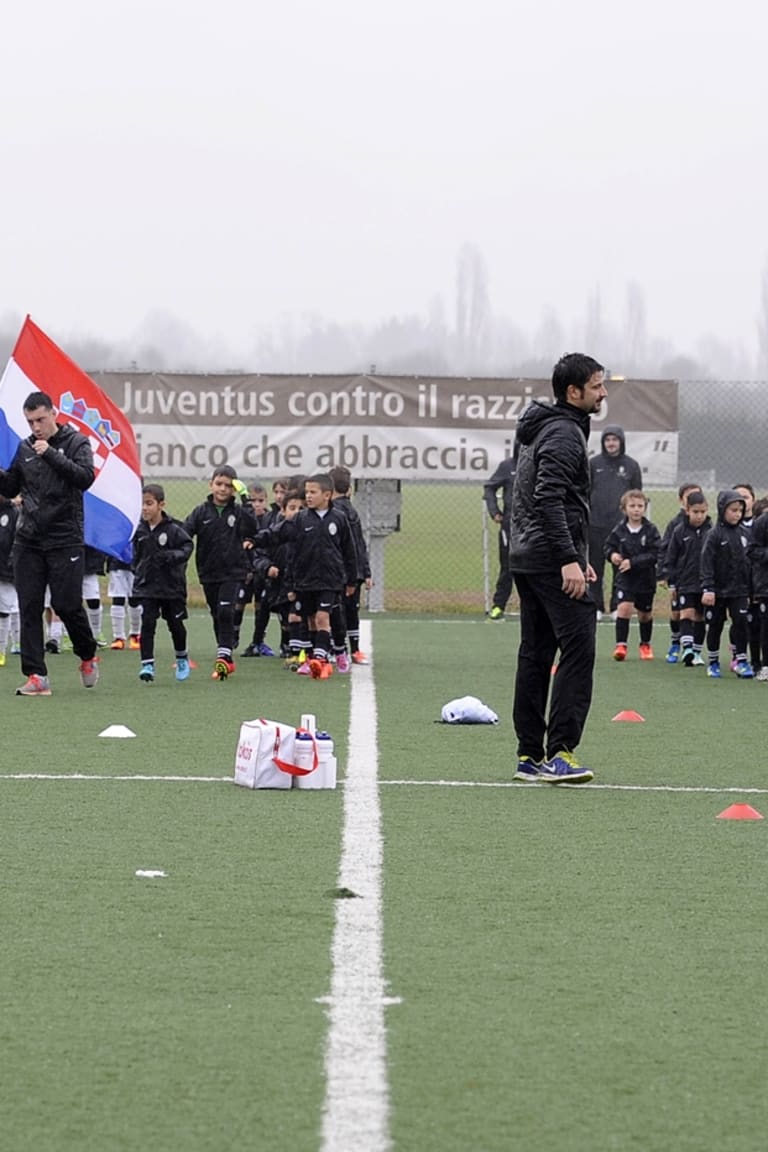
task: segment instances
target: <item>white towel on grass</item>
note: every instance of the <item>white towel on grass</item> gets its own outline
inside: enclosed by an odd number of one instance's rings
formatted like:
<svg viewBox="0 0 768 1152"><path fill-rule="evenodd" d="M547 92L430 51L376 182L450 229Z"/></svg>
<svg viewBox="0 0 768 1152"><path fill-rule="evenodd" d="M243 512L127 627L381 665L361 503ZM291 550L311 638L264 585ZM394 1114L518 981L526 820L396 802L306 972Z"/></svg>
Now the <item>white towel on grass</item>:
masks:
<svg viewBox="0 0 768 1152"><path fill-rule="evenodd" d="M467 696L453 700L444 705L441 711L442 722L453 724L495 724L499 721L497 714L480 700L473 696Z"/></svg>

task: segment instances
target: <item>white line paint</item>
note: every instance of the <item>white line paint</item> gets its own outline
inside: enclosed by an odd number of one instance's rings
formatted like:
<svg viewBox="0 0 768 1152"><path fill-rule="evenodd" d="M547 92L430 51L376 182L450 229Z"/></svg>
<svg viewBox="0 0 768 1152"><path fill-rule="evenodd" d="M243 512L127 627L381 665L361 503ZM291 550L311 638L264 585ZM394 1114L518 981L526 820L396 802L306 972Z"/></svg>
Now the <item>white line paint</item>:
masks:
<svg viewBox="0 0 768 1152"><path fill-rule="evenodd" d="M336 899L328 1034L326 1044L326 1086L322 1130L322 1152L383 1152L390 1147L384 1009L387 1001L383 971L381 874L383 852L378 788L377 719L374 681L370 667L356 667L352 674L349 740L344 797L344 828L338 886L355 892L355 898ZM361 647L372 652L370 621L361 622Z"/></svg>
<svg viewBox="0 0 768 1152"><path fill-rule="evenodd" d="M379 786L430 787L446 787L527 790L533 788L544 790L555 788L582 791L595 790L636 792L733 794L768 795L768 788L665 785L606 784L594 783L576 785L552 785L541 782L535 783L504 781L497 782L473 780L449 780L383 779L378 781ZM0 781L148 782L167 783L233 783L232 776L130 775L108 775L33 773L0 774ZM339 784L342 788L346 782L341 780Z"/></svg>
<svg viewBox="0 0 768 1152"><path fill-rule="evenodd" d="M514 790L541 790L555 789L567 792L597 790L639 792L689 793L741 794L768 794L768 788L659 785L640 785L587 783L578 785L554 784L543 782L526 782L500 781L502 782L437 780L381 779L379 785L412 786L454 787L467 788L510 788Z"/></svg>
<svg viewBox="0 0 768 1152"><path fill-rule="evenodd" d="M46 781L127 782L139 781L148 782L203 783L233 783L233 776L194 776L172 775L94 775L79 773L65 774L43 773L18 773L16 774L0 774L0 780L14 781L24 781L29 780Z"/></svg>

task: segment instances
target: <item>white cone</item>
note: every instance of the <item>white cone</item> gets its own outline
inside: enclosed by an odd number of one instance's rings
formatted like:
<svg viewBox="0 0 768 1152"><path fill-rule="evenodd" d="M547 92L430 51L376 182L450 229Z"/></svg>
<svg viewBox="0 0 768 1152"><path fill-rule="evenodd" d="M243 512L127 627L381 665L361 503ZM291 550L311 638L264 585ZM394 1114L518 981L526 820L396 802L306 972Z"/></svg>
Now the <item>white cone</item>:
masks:
<svg viewBox="0 0 768 1152"><path fill-rule="evenodd" d="M137 735L126 726L117 724L109 726L99 734L100 737L115 738L131 738Z"/></svg>

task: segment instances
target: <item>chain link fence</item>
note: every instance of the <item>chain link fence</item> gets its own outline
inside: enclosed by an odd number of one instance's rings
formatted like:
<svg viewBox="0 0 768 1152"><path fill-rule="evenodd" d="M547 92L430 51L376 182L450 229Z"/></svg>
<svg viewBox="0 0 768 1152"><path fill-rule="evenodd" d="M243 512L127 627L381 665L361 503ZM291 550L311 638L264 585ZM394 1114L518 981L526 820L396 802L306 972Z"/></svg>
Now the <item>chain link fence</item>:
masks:
<svg viewBox="0 0 768 1152"><path fill-rule="evenodd" d="M360 510L372 557L374 584L365 606L374 611L439 614L483 614L489 609L498 569L498 526L490 521L483 500L482 483L427 483L403 480L383 520L369 510L364 491L359 488L354 499ZM718 489L749 482L760 497L768 493L768 381L688 380L679 383L679 437L677 482L690 481L700 484L712 502ZM207 496L208 483L151 476L165 485L168 512L182 519ZM676 488L650 490L652 519L662 530L678 508ZM242 476L248 482L257 480L270 490L274 476ZM190 569L191 599L198 599L194 570ZM632 455L632 435L627 436L627 452ZM508 609L515 609L514 595Z"/></svg>

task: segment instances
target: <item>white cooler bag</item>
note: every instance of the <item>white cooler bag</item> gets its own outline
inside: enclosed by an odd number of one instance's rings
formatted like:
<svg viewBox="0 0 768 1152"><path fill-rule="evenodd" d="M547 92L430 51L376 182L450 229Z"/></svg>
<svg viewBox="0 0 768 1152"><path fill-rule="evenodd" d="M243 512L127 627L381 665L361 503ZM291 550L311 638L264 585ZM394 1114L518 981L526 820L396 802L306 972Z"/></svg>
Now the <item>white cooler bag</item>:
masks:
<svg viewBox="0 0 768 1152"><path fill-rule="evenodd" d="M237 749L234 778L234 784L253 789L290 789L295 777L306 776L315 770L318 762L316 748L312 767L301 766L295 763L296 729L289 725L264 719L242 723Z"/></svg>

